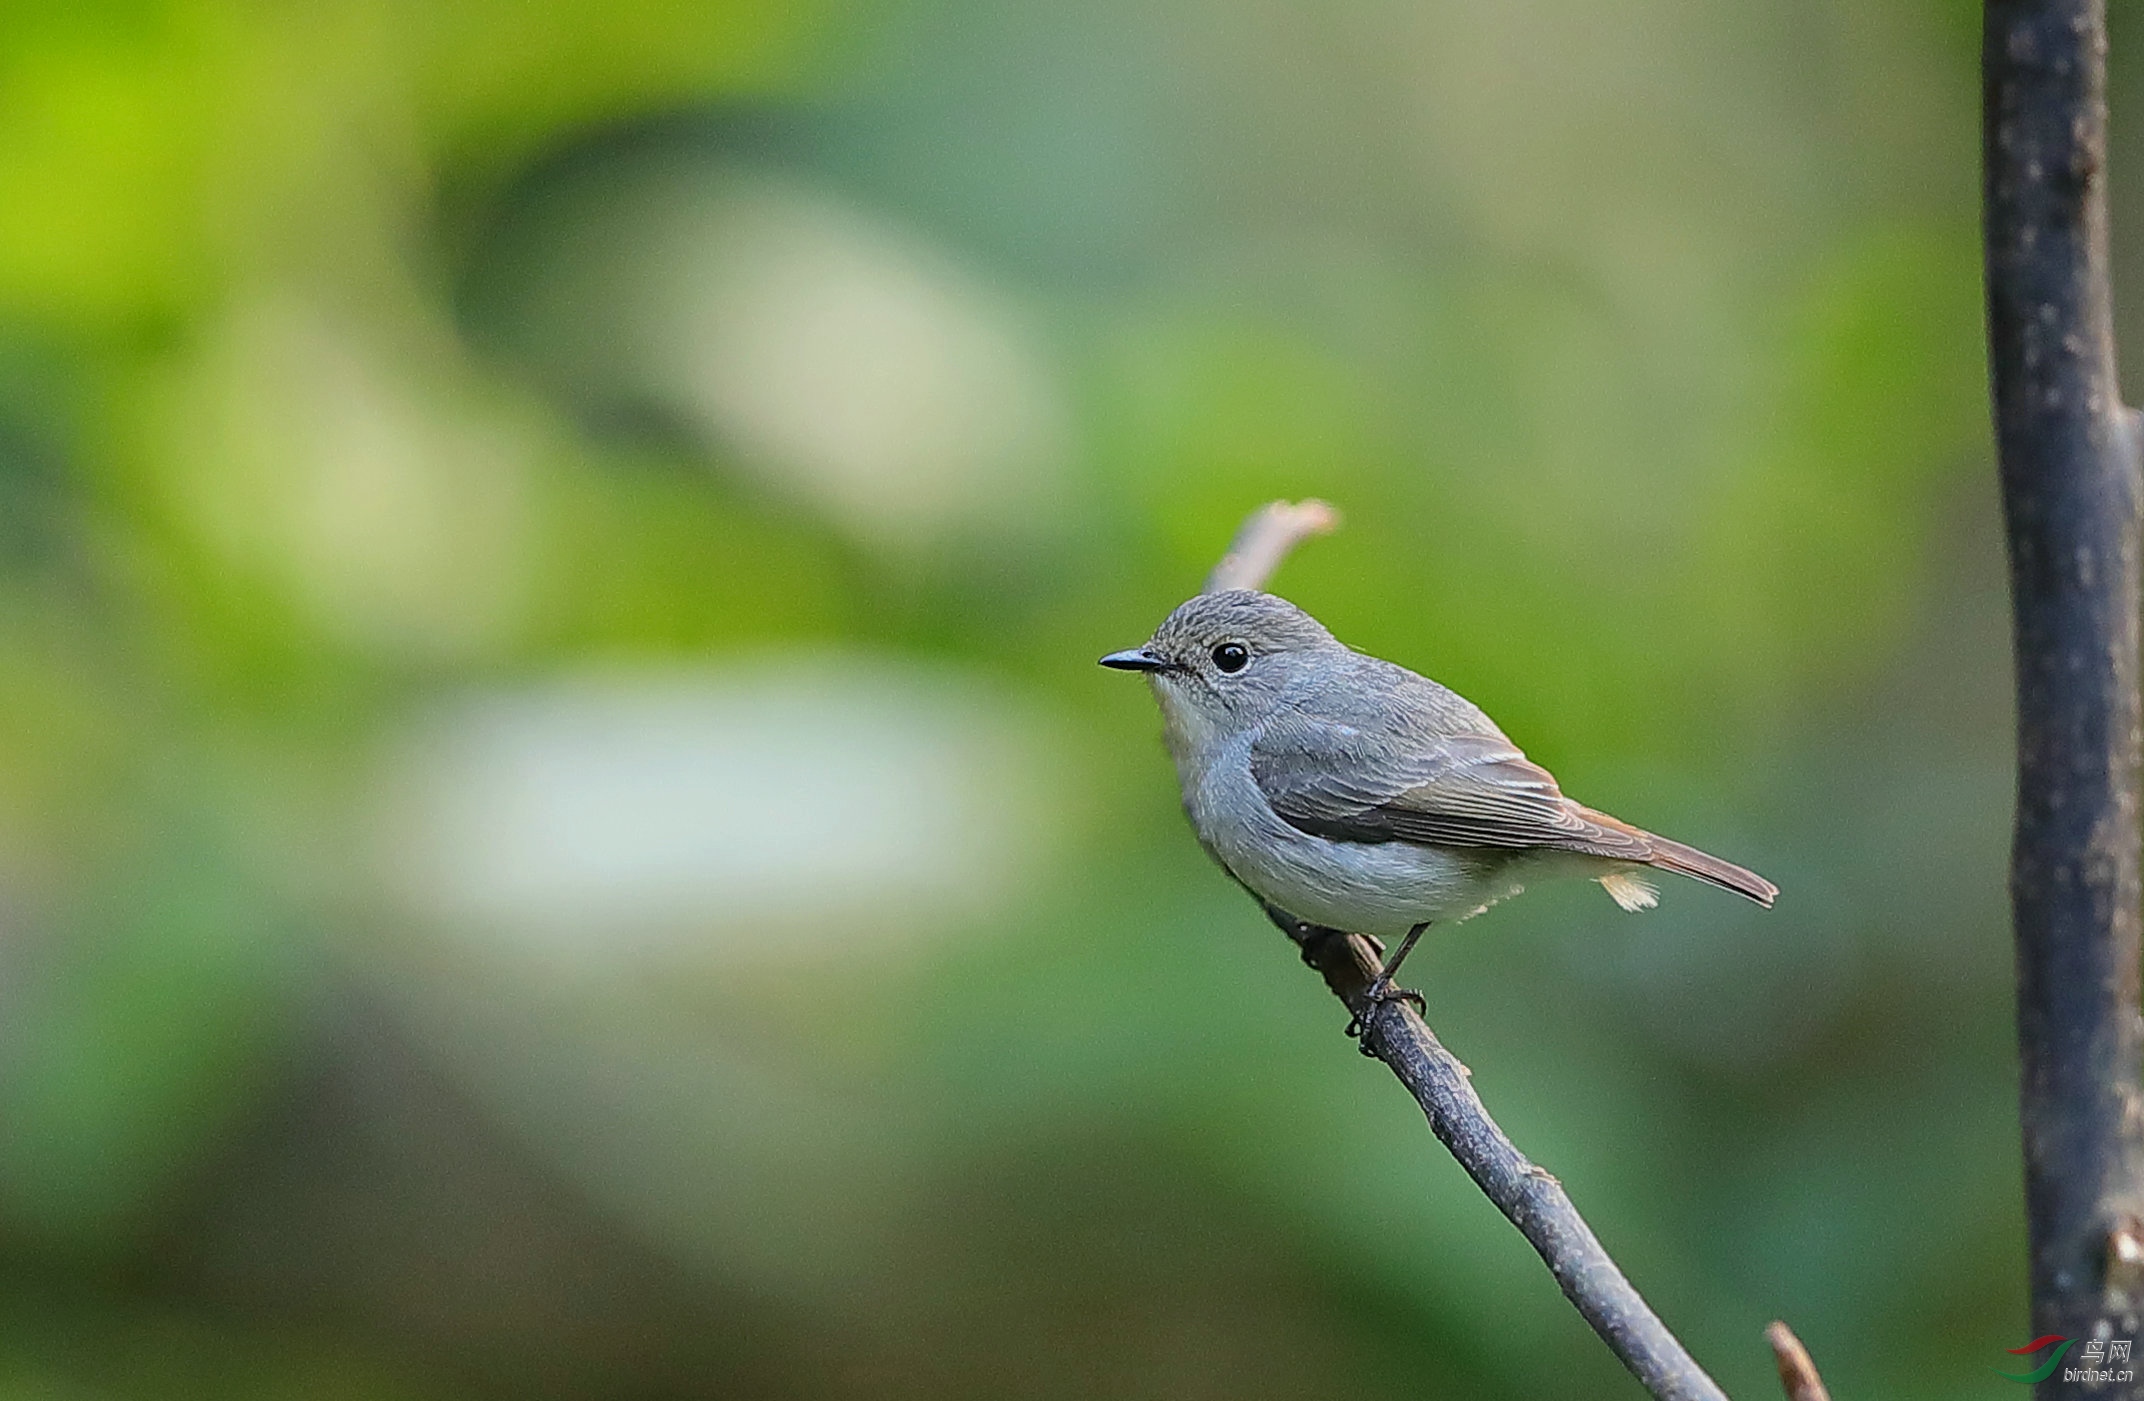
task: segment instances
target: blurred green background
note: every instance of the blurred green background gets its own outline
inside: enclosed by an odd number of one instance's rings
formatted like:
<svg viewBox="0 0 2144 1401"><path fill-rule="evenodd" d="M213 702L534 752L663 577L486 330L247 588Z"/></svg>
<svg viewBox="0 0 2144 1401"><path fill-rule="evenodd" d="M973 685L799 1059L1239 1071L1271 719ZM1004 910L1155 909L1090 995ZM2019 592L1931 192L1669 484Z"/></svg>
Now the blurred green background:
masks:
<svg viewBox="0 0 2144 1401"><path fill-rule="evenodd" d="M2005 600L1983 398L1977 247L1977 12L1962 1L828 0L10 3L0 34L0 1398L1587 1398L1638 1394L1381 1068L1353 1054L1338 1007L1189 837L1144 688L1092 662L1147 635L1260 501L1317 494L1348 514L1275 581L1347 639L1462 689L1585 800L1756 867L1786 890L1770 915L1688 883L1633 918L1588 886L1546 888L1432 941L1409 970L1515 1141L1560 1176L1639 1285L1736 1396L1776 1395L1761 1326L1790 1319L1843 1399L2012 1396L1988 1369L2026 1336L2003 880L2010 778ZM2117 276L2144 260L2144 23L2115 6Z"/></svg>

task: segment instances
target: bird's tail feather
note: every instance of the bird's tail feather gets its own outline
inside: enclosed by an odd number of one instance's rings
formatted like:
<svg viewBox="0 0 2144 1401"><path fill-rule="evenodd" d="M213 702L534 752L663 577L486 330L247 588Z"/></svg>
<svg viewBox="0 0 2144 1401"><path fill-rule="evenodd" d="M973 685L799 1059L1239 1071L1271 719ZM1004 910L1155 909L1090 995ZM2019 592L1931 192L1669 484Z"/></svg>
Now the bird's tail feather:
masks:
<svg viewBox="0 0 2144 1401"><path fill-rule="evenodd" d="M1641 862L1653 868L1690 877L1740 895L1766 908L1773 906L1779 888L1753 872L1686 845L1656 835L1591 810L1584 810L1586 819L1641 836L1650 852Z"/></svg>
<svg viewBox="0 0 2144 1401"><path fill-rule="evenodd" d="M1655 836L1650 839L1652 853L1646 864L1654 868L1688 876L1743 896L1766 908L1772 907L1779 889L1770 882L1750 871L1683 844Z"/></svg>

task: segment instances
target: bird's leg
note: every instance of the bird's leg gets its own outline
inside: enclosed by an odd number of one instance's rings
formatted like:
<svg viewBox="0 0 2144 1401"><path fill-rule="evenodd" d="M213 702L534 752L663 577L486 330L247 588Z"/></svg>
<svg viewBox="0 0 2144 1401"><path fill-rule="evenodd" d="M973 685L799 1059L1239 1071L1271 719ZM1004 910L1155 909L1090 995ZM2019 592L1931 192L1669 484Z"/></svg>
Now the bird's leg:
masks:
<svg viewBox="0 0 2144 1401"><path fill-rule="evenodd" d="M1350 1020L1346 1034L1360 1039L1366 1034L1369 1018L1378 1006L1387 1001L1396 1000L1412 1003L1419 1012L1426 1012L1426 1001L1418 991L1393 986L1392 979L1428 925L1427 921L1412 926L1399 946L1361 993L1362 1008ZM1366 1043L1362 1048L1364 1054L1373 1054Z"/></svg>
<svg viewBox="0 0 2144 1401"><path fill-rule="evenodd" d="M1426 1011L1426 1004L1420 992L1392 987L1392 980L1422 934L1430 925L1425 921L1412 927L1402 941L1398 949L1384 964L1377 975L1364 990L1363 1000L1371 1006L1395 998L1416 1004L1418 1009Z"/></svg>

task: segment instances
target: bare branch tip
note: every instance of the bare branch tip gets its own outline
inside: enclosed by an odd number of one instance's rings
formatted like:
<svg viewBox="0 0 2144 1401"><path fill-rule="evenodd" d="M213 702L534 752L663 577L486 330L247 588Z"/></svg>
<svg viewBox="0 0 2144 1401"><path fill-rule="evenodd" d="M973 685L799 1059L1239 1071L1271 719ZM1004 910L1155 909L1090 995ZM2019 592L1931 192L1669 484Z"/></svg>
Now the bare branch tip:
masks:
<svg viewBox="0 0 2144 1401"><path fill-rule="evenodd" d="M1257 509L1244 521L1228 549L1207 579L1203 592L1261 588L1301 540L1331 533L1341 525L1341 514L1328 503L1314 498L1292 503L1277 500Z"/></svg>
<svg viewBox="0 0 2144 1401"><path fill-rule="evenodd" d="M1343 517L1336 507L1319 498L1307 498L1292 505L1279 502L1273 504L1293 514L1306 534L1322 535L1332 533L1343 523Z"/></svg>
<svg viewBox="0 0 2144 1401"><path fill-rule="evenodd" d="M1774 1353L1780 1379L1789 1401L1830 1401L1829 1394L1807 1350L1784 1321L1774 1321L1766 1328L1766 1338Z"/></svg>

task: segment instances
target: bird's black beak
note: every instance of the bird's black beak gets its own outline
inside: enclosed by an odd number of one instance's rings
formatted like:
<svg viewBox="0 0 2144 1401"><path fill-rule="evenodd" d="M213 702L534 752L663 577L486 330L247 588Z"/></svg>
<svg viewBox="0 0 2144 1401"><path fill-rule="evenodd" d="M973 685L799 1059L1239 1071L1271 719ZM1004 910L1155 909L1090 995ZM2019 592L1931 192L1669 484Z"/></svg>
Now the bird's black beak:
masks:
<svg viewBox="0 0 2144 1401"><path fill-rule="evenodd" d="M1156 672L1166 669L1168 664L1163 660L1152 655L1142 648L1113 653L1099 659L1102 666L1127 671Z"/></svg>

